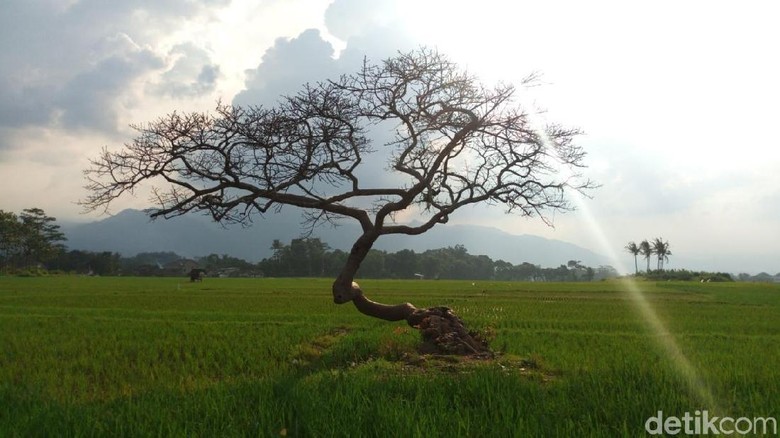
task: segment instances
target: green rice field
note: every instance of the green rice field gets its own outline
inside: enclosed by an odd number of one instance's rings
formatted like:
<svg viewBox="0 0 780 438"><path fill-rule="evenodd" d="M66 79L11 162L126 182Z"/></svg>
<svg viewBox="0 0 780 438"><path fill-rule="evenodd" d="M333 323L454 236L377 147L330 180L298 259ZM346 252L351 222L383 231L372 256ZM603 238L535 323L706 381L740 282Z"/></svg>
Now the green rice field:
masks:
<svg viewBox="0 0 780 438"><path fill-rule="evenodd" d="M163 436L221 437L242 436L377 436L412 437L459 436L647 436L646 420L661 411L667 416L706 411L712 416L780 418L780 286L771 284L654 282L543 283L364 280L361 285L371 299L389 303L409 301L417 306L448 305L477 330L495 335L491 346L502 353L494 360L462 360L416 354L418 334L403 323L389 323L362 316L351 304L333 305L329 279L206 279L202 284L175 278L101 278L64 276L33 278L0 277L0 437Z"/></svg>

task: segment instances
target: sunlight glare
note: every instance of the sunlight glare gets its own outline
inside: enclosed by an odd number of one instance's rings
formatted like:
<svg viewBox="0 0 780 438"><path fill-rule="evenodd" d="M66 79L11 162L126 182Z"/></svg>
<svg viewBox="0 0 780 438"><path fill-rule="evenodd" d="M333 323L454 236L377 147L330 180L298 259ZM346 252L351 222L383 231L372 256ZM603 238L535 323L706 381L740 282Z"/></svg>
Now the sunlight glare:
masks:
<svg viewBox="0 0 780 438"><path fill-rule="evenodd" d="M634 279L627 276L621 281L629 298L635 309L641 316L652 335L657 347L667 356L691 391L705 406L701 408L708 408L714 412L720 412L721 410L716 403L712 393L697 371L687 358L674 337L660 318ZM573 197L578 209L590 232L597 241L601 250L609 259L619 272L628 272L613 249L615 245L612 245L586 203L583 195L576 193Z"/></svg>
<svg viewBox="0 0 780 438"><path fill-rule="evenodd" d="M637 312L641 316L650 332L657 348L668 358L673 365L677 373L700 402L706 404L700 408L707 408L714 413L722 411L717 404L711 391L679 346L674 336L667 328L637 283L633 278L628 277L620 281L624 285L627 296ZM600 251L606 255L616 269L622 273L628 272L615 251L615 245L607 236L587 204L585 195L576 191L572 197L580 215L585 222L589 231L600 247ZM573 172L570 166L559 162L559 174L566 180L572 176ZM538 128L545 125L541 123L534 123L537 130L548 146L552 147L549 139L543 129Z"/></svg>

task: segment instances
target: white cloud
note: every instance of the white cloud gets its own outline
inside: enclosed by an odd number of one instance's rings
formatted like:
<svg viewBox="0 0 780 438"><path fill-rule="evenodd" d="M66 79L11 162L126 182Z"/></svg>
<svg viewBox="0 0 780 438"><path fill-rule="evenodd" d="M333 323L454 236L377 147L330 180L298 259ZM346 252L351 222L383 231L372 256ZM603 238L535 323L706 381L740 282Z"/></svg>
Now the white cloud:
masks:
<svg viewBox="0 0 780 438"><path fill-rule="evenodd" d="M182 43L173 47L168 55L173 59L173 64L160 76L160 81L152 87L153 93L170 97L195 97L210 93L215 90L220 74L220 67L212 62L209 52L204 49L196 46L191 43Z"/></svg>
<svg viewBox="0 0 780 438"><path fill-rule="evenodd" d="M132 94L135 82L149 72L163 67L163 57L154 46L167 32L194 17L209 16L208 9L224 4L228 1L169 0L154 2L136 0L117 2L86 0L66 2L31 2L23 0L7 0L0 18L0 127L45 127L58 121L69 127L92 128L102 130L115 130L117 103ZM6 139L0 139L0 148L11 147ZM206 80L210 73L208 69L201 72Z"/></svg>
<svg viewBox="0 0 780 438"><path fill-rule="evenodd" d="M331 78L337 74L336 63L332 57L334 53L332 46L321 38L318 30L308 29L296 38L288 39L278 39L273 46L267 50L257 68L246 72L246 89L237 95L233 102L239 105L256 105L260 104L273 105L279 96L297 92L303 84Z"/></svg>
<svg viewBox="0 0 780 438"><path fill-rule="evenodd" d="M112 133L117 127L117 113L122 107L121 97L127 97L128 91L135 88L137 80L148 72L160 69L164 66L163 60L150 50L138 46L124 33L110 39L107 50L101 53L107 55L95 63L90 68L80 72L63 86L54 102L58 110L57 122L66 128L91 128Z"/></svg>

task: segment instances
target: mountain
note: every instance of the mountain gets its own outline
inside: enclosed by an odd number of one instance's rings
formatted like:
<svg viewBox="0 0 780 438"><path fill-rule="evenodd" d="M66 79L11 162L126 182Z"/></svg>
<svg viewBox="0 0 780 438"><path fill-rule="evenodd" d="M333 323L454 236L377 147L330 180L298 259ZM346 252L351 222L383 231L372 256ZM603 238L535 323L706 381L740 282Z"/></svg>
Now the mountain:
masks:
<svg viewBox="0 0 780 438"><path fill-rule="evenodd" d="M127 257L143 252L173 251L182 256L193 257L211 254L226 254L250 261L258 261L271 255L271 246L274 238L288 244L291 239L301 236L300 218L296 213L285 211L259 219L250 227L231 226L224 227L203 216L184 216L168 220L150 220L144 212L137 210L124 210L116 215L94 222L61 226L68 239L66 243L69 249L117 252ZM470 254L484 254L495 260L501 259L514 264L528 262L545 267L555 267L572 260L578 260L589 267L608 264L607 258L571 243L529 235L515 235L490 227L470 225L440 225L419 236L383 236L377 242L374 248L393 252L409 248L417 252L458 245L466 247ZM320 238L334 249L348 250L360 232L358 225L347 224L337 227L321 226L312 235Z"/></svg>

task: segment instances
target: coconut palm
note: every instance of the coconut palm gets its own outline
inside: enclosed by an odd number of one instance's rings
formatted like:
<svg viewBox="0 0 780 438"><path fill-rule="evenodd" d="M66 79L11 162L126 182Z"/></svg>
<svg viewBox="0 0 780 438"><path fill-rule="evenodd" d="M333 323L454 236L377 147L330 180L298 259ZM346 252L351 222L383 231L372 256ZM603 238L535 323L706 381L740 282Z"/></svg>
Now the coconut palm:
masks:
<svg viewBox="0 0 780 438"><path fill-rule="evenodd" d="M638 270L637 257L640 253L640 249L639 248L635 242L631 241L625 247L626 250L634 256L635 262L635 275L638 274Z"/></svg>
<svg viewBox="0 0 780 438"><path fill-rule="evenodd" d="M669 251L670 246L669 242L664 242L662 238L658 237L660 238L655 238L652 244L652 251L656 254L658 259L657 263L658 263L657 267L659 270L663 270L664 261L668 262L669 258L668 256L673 254Z"/></svg>
<svg viewBox="0 0 780 438"><path fill-rule="evenodd" d="M647 240L643 240L639 245L639 251L642 256L647 260L647 271L649 274L650 268L650 259L653 253L653 250L650 244Z"/></svg>

